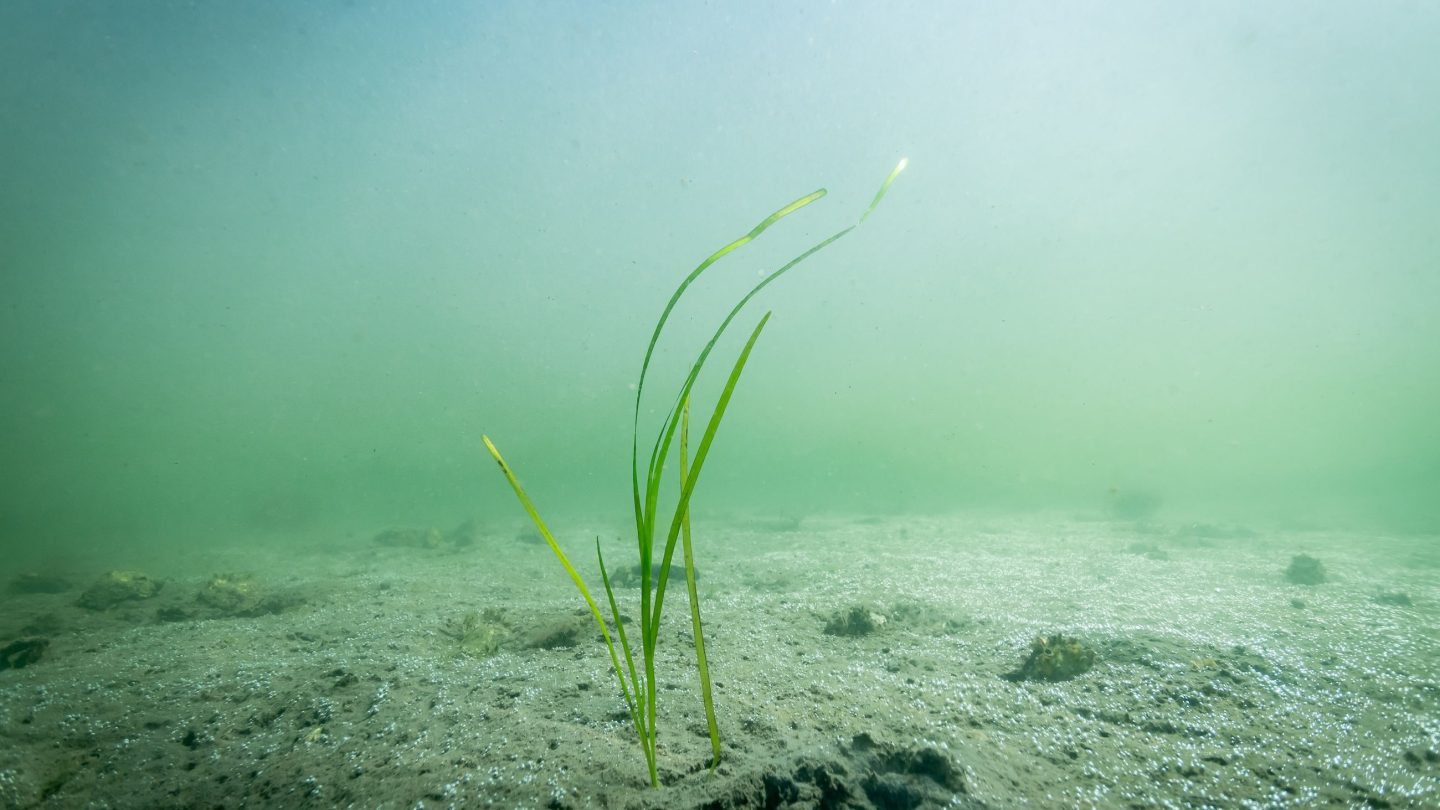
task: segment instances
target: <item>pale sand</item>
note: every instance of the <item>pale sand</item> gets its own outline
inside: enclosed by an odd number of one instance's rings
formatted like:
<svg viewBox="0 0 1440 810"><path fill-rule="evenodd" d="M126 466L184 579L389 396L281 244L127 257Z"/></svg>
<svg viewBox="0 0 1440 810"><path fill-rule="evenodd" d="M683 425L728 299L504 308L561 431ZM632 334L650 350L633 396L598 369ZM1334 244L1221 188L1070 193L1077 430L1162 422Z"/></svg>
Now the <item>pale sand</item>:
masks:
<svg viewBox="0 0 1440 810"><path fill-rule="evenodd" d="M698 699L683 579L673 580L660 644L660 790L646 786L644 763L593 621L546 546L522 540L508 522L461 549L383 548L362 537L143 561L149 574L168 580L160 596L98 613L73 606L78 593L0 595L0 645L41 632L52 641L39 663L0 672L0 804L4 807L981 807L1435 807L1440 796L1440 541L1359 533L1112 524L1069 520L952 518L703 523L697 536L701 591L725 757L716 774L706 772L709 745ZM305 602L258 618L183 618L211 572L250 571L272 592ZM1037 634L1075 635L1099 655L1092 671L1060 683L1006 681ZM511 632L493 656L466 655L443 629L469 612L498 608ZM826 635L827 618L856 604L885 619L876 632L859 638ZM1287 583L1282 571L1299 552L1322 559L1332 579L1313 588ZM569 551L586 574L594 570L589 538L618 532L588 527L565 534ZM580 627L573 647L525 647L537 627ZM618 570L629 546L609 540L607 559ZM82 587L103 569L62 572ZM1382 603L1377 594L1405 592L1413 606ZM637 613L638 589L620 592L624 611Z"/></svg>

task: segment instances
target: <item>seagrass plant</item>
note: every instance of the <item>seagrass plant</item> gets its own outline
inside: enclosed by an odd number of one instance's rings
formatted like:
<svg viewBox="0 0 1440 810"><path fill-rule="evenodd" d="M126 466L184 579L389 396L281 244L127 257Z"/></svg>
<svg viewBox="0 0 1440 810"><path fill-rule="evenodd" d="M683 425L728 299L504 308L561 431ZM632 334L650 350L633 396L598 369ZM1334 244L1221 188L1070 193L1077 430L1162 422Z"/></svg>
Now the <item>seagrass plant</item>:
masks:
<svg viewBox="0 0 1440 810"><path fill-rule="evenodd" d="M487 435L481 438L531 519L580 592L602 634L647 765L650 784L658 787L655 660L663 604L677 540L682 546L700 688L712 749L712 770L719 762L721 752L705 649L695 575L689 516L690 502L716 434L747 361L771 313L760 317L734 364L707 421L692 460L689 456L690 394L713 348L750 300L773 281L848 233L870 216L907 163L903 158L887 177L858 221L817 243L765 277L740 299L723 319L690 368L652 444L643 477L640 472L639 416L648 370L662 332L673 309L691 284L712 264L755 239L781 219L822 198L827 192L823 188L803 196L774 212L748 232L711 254L685 277L664 307L645 352L637 385L632 430L632 500L640 568L639 659L618 607L597 537L597 559L615 631L613 636L592 593L567 557L507 462ZM678 454L679 494L667 524L657 523L663 470L673 448ZM663 553L657 569L654 561L657 533L663 524Z"/></svg>

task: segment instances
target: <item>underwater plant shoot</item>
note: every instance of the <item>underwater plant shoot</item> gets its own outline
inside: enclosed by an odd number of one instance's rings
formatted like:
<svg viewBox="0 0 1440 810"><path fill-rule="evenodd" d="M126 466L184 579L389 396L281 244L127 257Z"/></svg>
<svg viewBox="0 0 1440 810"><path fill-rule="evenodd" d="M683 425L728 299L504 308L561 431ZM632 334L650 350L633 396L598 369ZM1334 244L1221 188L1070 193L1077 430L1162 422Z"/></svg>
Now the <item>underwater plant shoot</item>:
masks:
<svg viewBox="0 0 1440 810"><path fill-rule="evenodd" d="M857 222L825 238L762 279L733 306L701 350L680 387L650 449L642 484L639 462L641 404L652 359L664 327L680 298L700 275L725 256L756 239L779 220L826 196L823 188L799 198L769 215L750 231L711 254L684 278L663 309L647 346L636 387L631 460L632 503L640 573L640 670L636 665L634 649L625 628L597 537L596 554L620 652L594 597L495 444L486 435L481 438L531 520L581 594L602 635L644 757L651 786L659 786L657 766L657 694L655 660L664 601L677 541L683 537L683 556L698 671L712 753L711 770L720 764L721 748L706 657L691 540L690 505L701 472L734 391L754 347L771 315L768 311L758 321L734 363L708 419L693 459L687 458L691 393L713 348L751 299L775 280L853 230L871 215L908 162L902 158L885 179ZM657 568L654 562L663 471L679 429L679 490L663 539L663 554Z"/></svg>

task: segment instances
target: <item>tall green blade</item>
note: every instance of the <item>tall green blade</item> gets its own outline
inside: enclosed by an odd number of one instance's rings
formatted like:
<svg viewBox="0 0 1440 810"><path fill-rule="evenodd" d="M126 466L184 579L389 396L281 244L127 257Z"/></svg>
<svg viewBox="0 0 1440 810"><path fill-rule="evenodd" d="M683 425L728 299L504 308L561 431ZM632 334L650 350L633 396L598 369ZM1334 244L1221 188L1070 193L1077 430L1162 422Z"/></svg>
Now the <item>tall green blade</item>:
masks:
<svg viewBox="0 0 1440 810"><path fill-rule="evenodd" d="M597 559L611 612L618 633L634 691L637 700L642 693L642 688L636 672L632 653L619 609L614 595L613 588L604 563L598 536L596 542ZM656 755L652 739L646 737L647 724L643 716L644 702L630 701L628 691L626 697L633 725L642 745L642 750L645 756L652 786L658 786L658 779ZM624 685L622 676L622 690Z"/></svg>
<svg viewBox="0 0 1440 810"><path fill-rule="evenodd" d="M848 226L814 245L760 281L735 304L709 340L692 367L658 436L652 452L646 486L647 513L653 513L661 485L660 474L678 424L680 403L687 399L709 354L734 319L752 298L772 282L818 252L846 235L858 225L858 220L856 225ZM669 532L657 585L655 602L651 608L653 619L649 630L653 634L658 632L658 621L674 547L679 528L680 512L678 506ZM873 211L898 176L908 164L908 159L901 159L884 180L860 222ZM709 447L702 442L702 451L697 454L695 478L703 461L703 454ZM759 327L741 357L747 356ZM682 491L682 504L689 499ZM728 401L728 389L721 402ZM712 424L718 426L712 414ZM694 480L688 484L693 488Z"/></svg>
<svg viewBox="0 0 1440 810"><path fill-rule="evenodd" d="M770 316L768 311L755 328L735 364L710 419L695 458L694 467L686 477L667 537L664 556L650 614L642 616L643 645L646 659L646 693L644 698L649 716L649 732L653 745L656 734L656 703L657 695L653 664L653 658L658 639L658 632L669 572L678 535L681 512L687 508L700 472L741 373L754 345Z"/></svg>
<svg viewBox="0 0 1440 810"><path fill-rule="evenodd" d="M667 536L667 540L656 589L649 629L652 634L657 633L660 621L669 572L683 516L688 508L694 490L714 439L751 352L763 329L771 316L771 312L766 312L752 332L734 365L709 420L694 458L693 467L689 469L683 484Z"/></svg>
<svg viewBox="0 0 1440 810"><path fill-rule="evenodd" d="M664 459L667 458L677 421L680 402L688 396L710 352L733 320L752 298L771 283L813 255L846 235L867 218L879 204L890 187L908 164L908 159L902 158L883 181L867 209L855 225L848 226L816 244L761 280L732 308L703 349L670 409L653 446L647 471L645 506L647 541L647 553L653 544L653 520L660 489L660 477ZM632 435L632 485L636 490L638 503L638 484L635 480L636 468ZM809 198L803 198L792 205L808 204ZM777 212L766 225L782 213ZM638 427L638 398L636 418Z"/></svg>
<svg viewBox="0 0 1440 810"><path fill-rule="evenodd" d="M653 505L648 512L643 510L638 475L638 425L641 402L648 369L661 333L679 299L693 282L708 268L723 257L759 237L764 231L784 217L823 197L827 192L822 188L791 202L769 215L746 234L714 252L697 266L679 285L667 303L654 329L644 357L637 387L632 432L632 495L638 536L643 547L653 538ZM649 550L642 547L642 553ZM642 560L642 567L647 567Z"/></svg>
<svg viewBox="0 0 1440 810"><path fill-rule="evenodd" d="M845 235L856 226L849 226L813 246L763 279L748 291L730 311L705 345L686 378L670 410L653 447L647 480L647 501L649 511L653 512L658 498L663 461L668 455L677 423L679 403L689 395L710 353L733 321L750 300L771 283L813 255Z"/></svg>
<svg viewBox="0 0 1440 810"><path fill-rule="evenodd" d="M634 714L634 702L640 699L638 691L633 699L627 685L612 638L597 605L579 573L570 562L508 464L488 436L482 435L482 440L492 457L497 463L527 513L581 594L598 625L608 649L613 668L620 682L627 703Z"/></svg>
<svg viewBox="0 0 1440 810"><path fill-rule="evenodd" d="M682 520L682 543L688 595L692 621L692 630L703 703L712 750L711 771L715 770L720 762L721 750L717 723L714 710L712 689L705 647L692 543L692 533L688 504ZM679 452L680 479L682 490L688 477L689 398L683 402Z"/></svg>
<svg viewBox="0 0 1440 810"><path fill-rule="evenodd" d="M869 206L856 224L863 223L877 207L890 187L908 164L908 158L902 158L892 170L883 182L881 186L874 196Z"/></svg>

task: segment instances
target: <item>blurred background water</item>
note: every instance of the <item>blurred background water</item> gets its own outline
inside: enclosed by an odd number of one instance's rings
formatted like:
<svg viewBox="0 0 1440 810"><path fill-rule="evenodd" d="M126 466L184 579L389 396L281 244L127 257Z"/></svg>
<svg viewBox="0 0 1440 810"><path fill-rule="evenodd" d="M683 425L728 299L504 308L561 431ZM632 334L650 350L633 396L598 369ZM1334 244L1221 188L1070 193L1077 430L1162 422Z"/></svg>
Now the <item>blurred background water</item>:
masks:
<svg viewBox="0 0 1440 810"><path fill-rule="evenodd" d="M775 312L744 378L697 497L696 514L1067 510L1428 531L1440 529L1440 103L1440 7L1425 3L863 2L736 3L88 2L10 0L0 5L0 541L6 554L136 542L195 544L400 523L520 518L478 438L495 438L547 514L627 518L631 389L654 318L688 269L787 201L824 185L831 193L712 269L677 314L646 411L664 406L702 336L756 278L856 218L902 154L912 165L871 220L767 291L716 358L719 375L765 308Z"/></svg>

